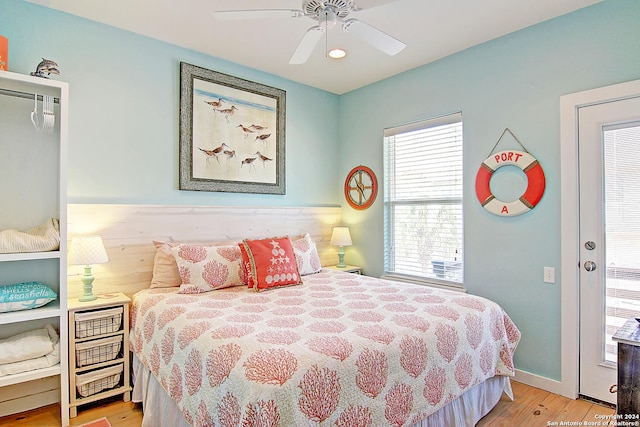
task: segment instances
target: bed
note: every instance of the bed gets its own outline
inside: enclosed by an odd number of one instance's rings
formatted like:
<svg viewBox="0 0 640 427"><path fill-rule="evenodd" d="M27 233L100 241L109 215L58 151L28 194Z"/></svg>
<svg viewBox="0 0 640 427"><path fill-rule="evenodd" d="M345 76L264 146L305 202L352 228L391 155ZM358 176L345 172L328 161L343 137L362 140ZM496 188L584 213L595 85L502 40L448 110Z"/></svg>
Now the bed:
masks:
<svg viewBox="0 0 640 427"><path fill-rule="evenodd" d="M486 299L458 292L390 281L322 268L319 273L302 276L302 284L256 292L242 285L196 294L181 294L178 287L146 289L134 294L132 314L131 347L134 354L134 401L143 401L144 417L143 426L318 426L454 426L473 425L497 403L503 393L511 394L509 377L514 374L513 355L521 333L500 306Z"/></svg>
<svg viewBox="0 0 640 427"><path fill-rule="evenodd" d="M514 374L513 355L521 334L507 315L496 303L462 293L379 279L321 268L338 263L337 250L329 244L333 227L342 225L342 209L332 206L276 207L68 204L68 237L90 233L102 235L110 262L94 266L94 293L124 292L133 298L130 341L133 353L134 385L132 400L143 404L143 427L222 426L391 426L472 426L495 406L503 394L511 395L509 377ZM243 285L194 294L180 294L181 283L172 276L159 285L159 249L152 241L226 244L270 236L301 236L309 232L320 258L299 267L302 284L256 292ZM69 297L81 295L81 284L70 281Z"/></svg>

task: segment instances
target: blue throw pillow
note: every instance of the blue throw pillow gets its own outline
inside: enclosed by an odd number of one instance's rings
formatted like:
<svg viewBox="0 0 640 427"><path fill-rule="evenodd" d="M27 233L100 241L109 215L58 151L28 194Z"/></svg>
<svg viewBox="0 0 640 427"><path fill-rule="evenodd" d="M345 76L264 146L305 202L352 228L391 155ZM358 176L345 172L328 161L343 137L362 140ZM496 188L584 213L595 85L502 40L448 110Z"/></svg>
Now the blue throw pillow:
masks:
<svg viewBox="0 0 640 427"><path fill-rule="evenodd" d="M9 285L0 286L0 312L9 312L35 308L40 307L56 299L57 295L50 287L40 282L26 282Z"/></svg>

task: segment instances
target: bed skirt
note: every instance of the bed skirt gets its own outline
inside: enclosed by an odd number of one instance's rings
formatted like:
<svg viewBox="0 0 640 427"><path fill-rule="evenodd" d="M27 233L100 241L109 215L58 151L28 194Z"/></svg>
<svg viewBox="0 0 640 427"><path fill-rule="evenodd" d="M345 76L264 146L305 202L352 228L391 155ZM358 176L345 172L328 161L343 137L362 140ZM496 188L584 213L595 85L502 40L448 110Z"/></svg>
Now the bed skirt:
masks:
<svg viewBox="0 0 640 427"><path fill-rule="evenodd" d="M509 377L503 376L495 376L474 387L422 421L413 425L412 427L442 427L446 426L465 427L472 427L496 405L504 392L513 401L513 396ZM168 395L156 379L134 354L133 359L133 372L132 379L134 383L132 401L143 404L143 418L142 427L190 427L182 415L176 404Z"/></svg>

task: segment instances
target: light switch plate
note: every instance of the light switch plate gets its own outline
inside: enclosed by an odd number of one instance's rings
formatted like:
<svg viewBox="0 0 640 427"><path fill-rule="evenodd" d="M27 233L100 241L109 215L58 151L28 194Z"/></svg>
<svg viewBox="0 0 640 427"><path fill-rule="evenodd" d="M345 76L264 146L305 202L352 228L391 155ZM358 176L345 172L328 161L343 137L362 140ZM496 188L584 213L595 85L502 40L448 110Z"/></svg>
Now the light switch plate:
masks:
<svg viewBox="0 0 640 427"><path fill-rule="evenodd" d="M544 282L547 283L555 283L555 268L553 267L544 267Z"/></svg>

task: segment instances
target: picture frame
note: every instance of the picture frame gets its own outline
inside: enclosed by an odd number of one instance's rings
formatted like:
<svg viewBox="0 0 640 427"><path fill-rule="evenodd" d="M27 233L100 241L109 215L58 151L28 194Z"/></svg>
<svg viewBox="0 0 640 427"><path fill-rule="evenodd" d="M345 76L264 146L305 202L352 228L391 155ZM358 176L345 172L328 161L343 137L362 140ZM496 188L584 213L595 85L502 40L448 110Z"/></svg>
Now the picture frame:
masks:
<svg viewBox="0 0 640 427"><path fill-rule="evenodd" d="M180 131L179 190L271 194L285 195L286 191L285 180L285 148L286 94L284 90L181 62L180 67Z"/></svg>

